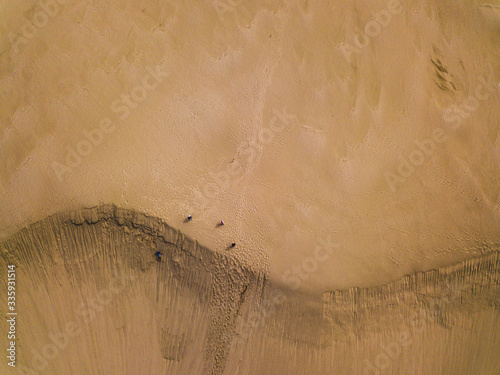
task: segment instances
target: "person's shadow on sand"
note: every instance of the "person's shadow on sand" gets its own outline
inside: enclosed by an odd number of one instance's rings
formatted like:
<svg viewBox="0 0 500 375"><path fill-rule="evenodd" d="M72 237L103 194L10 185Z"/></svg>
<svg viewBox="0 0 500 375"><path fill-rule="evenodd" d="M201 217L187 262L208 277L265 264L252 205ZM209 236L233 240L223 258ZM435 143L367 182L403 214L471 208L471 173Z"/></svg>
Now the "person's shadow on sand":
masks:
<svg viewBox="0 0 500 375"><path fill-rule="evenodd" d="M233 249L236 245L236 243L234 243L230 244L229 246L227 246L225 250L227 251Z"/></svg>

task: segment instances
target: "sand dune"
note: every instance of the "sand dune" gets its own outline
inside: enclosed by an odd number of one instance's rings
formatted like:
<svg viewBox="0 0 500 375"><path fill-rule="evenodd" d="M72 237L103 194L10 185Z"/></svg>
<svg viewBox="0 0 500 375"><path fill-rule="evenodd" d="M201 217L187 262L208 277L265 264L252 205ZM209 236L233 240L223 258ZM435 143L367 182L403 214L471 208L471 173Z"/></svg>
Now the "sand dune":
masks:
<svg viewBox="0 0 500 375"><path fill-rule="evenodd" d="M39 373L110 374L195 373L262 374L347 373L495 374L498 364L498 253L500 241L500 96L499 1L417 0L268 1L214 0L203 1L139 0L112 2L58 0L0 2L0 241L3 245L2 263L15 262L19 267L19 327L18 363L31 367L32 350L43 350L51 331L82 329ZM456 293L460 296L427 315L424 331L409 326L407 318ZM153 253L160 247L168 254L165 263L156 263ZM84 307L100 295L106 306ZM7 270L0 278L7 292L10 274ZM82 320L102 308L90 325ZM9 299L2 288L2 313ZM391 355L380 348L395 342Z"/></svg>
<svg viewBox="0 0 500 375"><path fill-rule="evenodd" d="M486 247L498 244L499 155L498 148L498 47L495 33L498 23L496 8L448 0L436 2L334 2L246 3L233 1L230 10L221 11L220 2L127 2L121 3L61 2L45 25L22 39L24 27L43 11L37 3L6 3L3 30L14 41L2 47L0 87L3 98L1 156L0 228L5 238L28 224L58 212L110 203L156 215L217 252L236 239L242 245L234 250L241 262L268 270L272 279L282 283L282 274L311 254L319 237L340 244L338 255L325 261L301 288L319 294L322 290L383 284L415 271L438 267L481 255ZM436 138L445 141L426 146L431 151L419 151L438 129L445 133ZM182 226L186 214L194 214L198 225ZM478 106L466 101L480 84ZM232 224L215 233L214 226L221 218ZM372 32L374 14L382 24ZM464 115L460 128L454 118Z"/></svg>
<svg viewBox="0 0 500 375"><path fill-rule="evenodd" d="M498 252L434 271L409 275L399 281L375 288L341 290L328 292L319 297L283 290L260 271L246 268L231 255L210 251L154 217L110 206L102 206L92 209L55 215L24 229L2 244L2 270L9 264L17 264L19 345L18 373L87 374L238 374L308 373L366 374L381 370L393 374L495 374L499 367L500 330L498 304L500 300L500 258ZM162 251L164 256L161 262L156 261L154 251ZM7 305L3 283L0 304ZM3 372L7 373L9 367L2 363Z"/></svg>

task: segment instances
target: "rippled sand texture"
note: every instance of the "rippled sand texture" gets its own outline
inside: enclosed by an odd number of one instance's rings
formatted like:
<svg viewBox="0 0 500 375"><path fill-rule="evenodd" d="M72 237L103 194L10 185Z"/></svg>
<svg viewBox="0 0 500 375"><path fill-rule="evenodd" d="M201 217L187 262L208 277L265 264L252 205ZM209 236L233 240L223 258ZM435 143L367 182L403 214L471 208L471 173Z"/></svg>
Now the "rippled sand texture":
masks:
<svg viewBox="0 0 500 375"><path fill-rule="evenodd" d="M282 290L260 272L246 268L231 255L212 252L156 218L110 205L55 215L24 229L0 245L0 267L5 270L8 264L17 264L18 300L18 373L29 373L28 368L39 370L39 374L288 374L373 374L370 366L382 366L384 374L497 374L500 367L500 258L498 252L434 271L409 275L398 281L380 287L326 292L318 297ZM6 285L2 282L0 289L0 306L6 306ZM12 373L4 362L0 362L1 373ZM155 251L163 251L162 263L155 260ZM37 355L47 353L50 359L43 360ZM54 351L47 348L54 343L60 346ZM1 330L6 329L7 323L2 319Z"/></svg>
<svg viewBox="0 0 500 375"><path fill-rule="evenodd" d="M27 225L55 213L110 203L157 216L214 251L222 251L232 242L239 243L232 253L244 264L268 271L272 281L284 283L283 275L312 254L319 238L338 244L337 252L319 265L299 289L316 293L328 290L381 285L415 272L448 265L488 253L500 243L499 166L499 2L442 0L401 2L389 1L244 1L230 0L204 1L69 1L45 11L38 2L3 1L0 26L3 35L0 59L0 93L2 97L0 140L0 236L5 239ZM192 226L182 224L187 214L193 214ZM227 225L217 231L214 225L223 218Z"/></svg>

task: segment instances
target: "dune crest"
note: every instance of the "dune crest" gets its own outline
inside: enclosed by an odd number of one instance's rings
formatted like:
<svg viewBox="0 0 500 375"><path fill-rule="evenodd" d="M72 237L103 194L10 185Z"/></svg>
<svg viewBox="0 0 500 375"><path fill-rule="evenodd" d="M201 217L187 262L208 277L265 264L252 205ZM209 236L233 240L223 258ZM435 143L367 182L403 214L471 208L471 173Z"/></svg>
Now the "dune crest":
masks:
<svg viewBox="0 0 500 375"><path fill-rule="evenodd" d="M410 358L416 348L451 369L460 368L448 362L450 340L462 351L467 340L476 340L483 357L498 350L499 325L500 279L499 251L437 270L409 275L401 280L378 287L326 292L320 297L287 290L272 284L264 272L244 267L230 254L211 251L154 217L108 204L94 208L56 214L25 228L0 245L2 269L11 264L17 265L19 318L27 329L19 333L19 367L28 373L185 374L270 374L279 371L289 374L317 373L360 374L387 356L380 345L392 349L391 373L415 373L438 374L429 368L422 373L419 361ZM461 369L474 369L476 373L490 374L500 364L498 359L480 362L471 357L461 364ZM157 250L164 254L161 263L154 257ZM1 290L0 302L4 307L6 292ZM50 347L56 345L56 356Z"/></svg>

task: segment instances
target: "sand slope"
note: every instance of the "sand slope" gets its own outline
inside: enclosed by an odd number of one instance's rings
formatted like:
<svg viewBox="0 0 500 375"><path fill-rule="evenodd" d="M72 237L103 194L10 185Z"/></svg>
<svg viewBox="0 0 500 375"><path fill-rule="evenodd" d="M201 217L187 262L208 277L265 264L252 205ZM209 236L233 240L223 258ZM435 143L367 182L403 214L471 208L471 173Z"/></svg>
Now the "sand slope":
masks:
<svg viewBox="0 0 500 375"><path fill-rule="evenodd" d="M18 300L18 374L24 366L41 370L30 374L311 374L371 374L369 365L378 366L388 374L496 374L500 364L497 354L500 347L500 257L498 252L439 270L409 275L399 281L375 288L332 291L317 297L281 289L260 272L246 268L230 254L220 254L206 249L156 218L111 206L101 206L93 209L59 214L27 227L1 245L1 267L6 270L7 264L17 264ZM0 306L6 306L6 284L1 280ZM157 262L153 253L159 250L164 253L163 262ZM55 342L60 345L55 354L46 348ZM45 362L37 357L36 352L51 357ZM1 373L11 373L3 361Z"/></svg>
<svg viewBox="0 0 500 375"><path fill-rule="evenodd" d="M393 281L408 273L444 266L483 254L499 242L499 71L497 2L443 0L402 2L400 7L394 1L340 1L238 2L221 11L221 1L127 1L116 2L68 1L49 14L46 24L25 35L30 22L44 25L37 2L5 1L1 18L0 93L2 100L0 139L0 235L6 238L25 226L58 212L111 203L159 217L214 251L223 251L229 242L238 241L235 253L241 262L268 271L274 282L283 282L282 275L311 255L319 237L339 244L338 252L320 265L299 288L318 293L326 289L373 286ZM436 129L444 131L420 162L417 143L431 139ZM191 212L197 225L183 226L183 219ZM215 224L223 218L229 225L215 232ZM409 164L410 156L419 166L400 167L402 160ZM400 177L390 185L386 172ZM460 127L453 118L465 116ZM475 91L483 78L488 84Z"/></svg>

